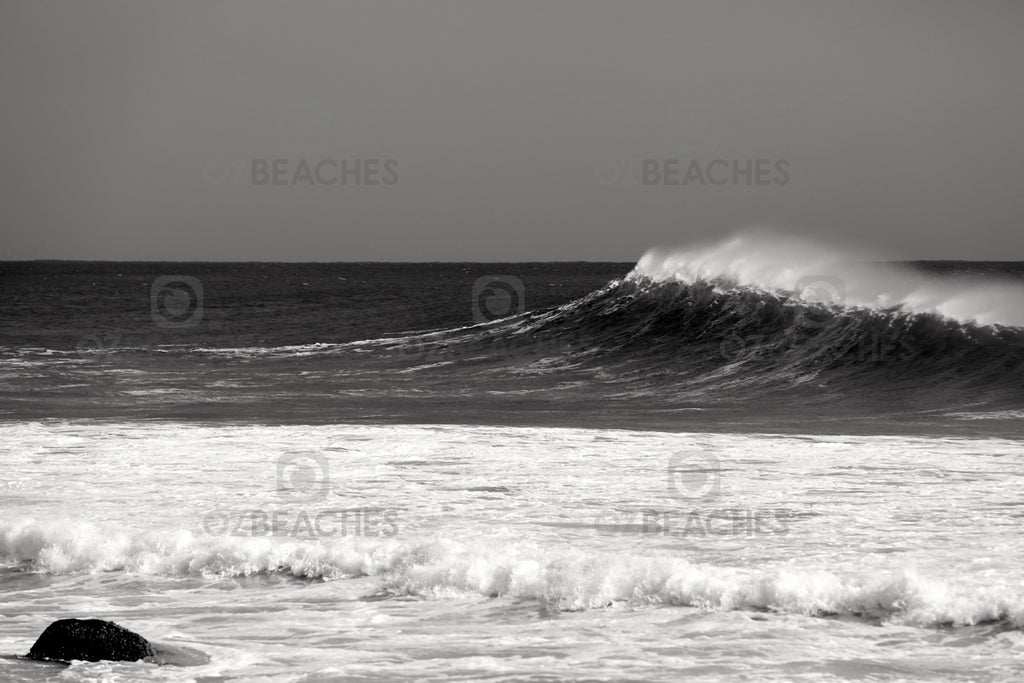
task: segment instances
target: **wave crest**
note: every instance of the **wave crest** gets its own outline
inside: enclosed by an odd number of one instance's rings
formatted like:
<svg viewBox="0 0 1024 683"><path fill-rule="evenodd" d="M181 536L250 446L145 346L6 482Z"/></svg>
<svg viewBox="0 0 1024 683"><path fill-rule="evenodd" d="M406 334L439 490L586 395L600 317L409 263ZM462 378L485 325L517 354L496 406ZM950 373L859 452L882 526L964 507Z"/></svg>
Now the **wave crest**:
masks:
<svg viewBox="0 0 1024 683"><path fill-rule="evenodd" d="M971 322L990 325L1024 326L1024 286L1019 282L963 275L930 275L904 265L883 262L877 255L866 252L830 247L804 239L759 231L748 231L716 245L682 250L651 250L643 256L628 277L635 279L646 278L656 282L711 283L723 288L747 287L768 293L795 296L814 302L881 310L900 308L910 312L937 314L962 323Z"/></svg>
<svg viewBox="0 0 1024 683"><path fill-rule="evenodd" d="M28 564L35 571L57 574L118 571L141 575L227 577L274 573L309 579L340 579L363 576L379 577L381 593L445 599L478 595L542 601L565 611L601 608L616 604L684 606L716 611L753 610L814 616L847 616L925 626L952 625L963 626L999 620L1017 628L1024 626L1024 595L987 577L984 585L962 581L951 583L923 576L912 570L839 572L791 567L751 568L694 563L685 558L557 549L521 542L499 544L486 538L470 544L445 538L406 539L352 538L325 540L293 540L196 535L184 530L133 534L83 522L24 520L0 525L0 556L9 563Z"/></svg>

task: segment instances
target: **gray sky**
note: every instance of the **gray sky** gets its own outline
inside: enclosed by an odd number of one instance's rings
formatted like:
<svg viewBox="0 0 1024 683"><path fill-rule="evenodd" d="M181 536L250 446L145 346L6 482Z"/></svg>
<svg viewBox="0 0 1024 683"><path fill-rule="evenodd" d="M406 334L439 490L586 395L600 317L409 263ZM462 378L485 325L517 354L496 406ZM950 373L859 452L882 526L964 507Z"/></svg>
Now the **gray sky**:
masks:
<svg viewBox="0 0 1024 683"><path fill-rule="evenodd" d="M1024 76L1024 2L918 0L637 2L592 0L391 2L3 1L0 5L0 138L3 144L0 258L176 260L604 260L633 261L650 247L706 241L755 223L884 250L896 257L1024 260ZM325 160L376 170L379 185L327 184L294 172ZM641 173L643 160L678 160L680 182L693 162L710 177L675 186ZM748 184L716 158L731 164L763 159L773 169L764 185ZM284 185L253 185L252 161L282 159ZM319 178L337 180L338 170L329 163Z"/></svg>

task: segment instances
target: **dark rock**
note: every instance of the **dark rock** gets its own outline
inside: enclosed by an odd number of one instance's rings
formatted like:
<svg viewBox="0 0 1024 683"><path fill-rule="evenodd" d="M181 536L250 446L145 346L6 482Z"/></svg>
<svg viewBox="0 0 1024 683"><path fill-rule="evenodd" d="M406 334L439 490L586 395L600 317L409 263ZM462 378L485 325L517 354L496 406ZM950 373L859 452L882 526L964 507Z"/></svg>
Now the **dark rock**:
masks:
<svg viewBox="0 0 1024 683"><path fill-rule="evenodd" d="M61 619L50 624L33 645L27 656L32 659L69 661L73 660L98 661L102 660L119 661L134 661L155 655L153 646L143 637L112 622L95 619L84 620L74 619Z"/></svg>

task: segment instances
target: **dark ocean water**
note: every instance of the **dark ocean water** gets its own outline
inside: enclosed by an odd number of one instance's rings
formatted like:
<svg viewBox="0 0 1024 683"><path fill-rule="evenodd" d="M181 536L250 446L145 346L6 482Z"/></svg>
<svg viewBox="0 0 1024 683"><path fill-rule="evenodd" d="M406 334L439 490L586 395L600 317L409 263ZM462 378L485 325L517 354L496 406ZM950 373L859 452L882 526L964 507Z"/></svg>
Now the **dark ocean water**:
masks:
<svg viewBox="0 0 1024 683"><path fill-rule="evenodd" d="M222 348L337 343L373 338L397 332L462 326L474 323L473 285L479 279L511 274L521 280L526 296L512 310L537 310L566 303L628 273L633 263L519 263L515 264L445 263L406 264L398 263L143 263L121 262L36 262L0 262L0 347L70 350L107 341L110 348L180 345ZM188 280L201 286L201 309L195 317L195 298L184 325L166 321L152 285L163 277L172 290L193 294Z"/></svg>
<svg viewBox="0 0 1024 683"><path fill-rule="evenodd" d="M6 419L80 418L282 422L466 423L676 429L712 426L729 431L1016 432L1024 400L1024 335L1019 327L965 322L899 307L871 308L802 303L793 295L749 287L729 288L716 281L664 281L631 272L632 263L438 264L359 264L12 262L0 264L0 346L3 362L0 413ZM1022 280L1022 264L935 262L912 264L923 279L983 275L1005 284Z"/></svg>

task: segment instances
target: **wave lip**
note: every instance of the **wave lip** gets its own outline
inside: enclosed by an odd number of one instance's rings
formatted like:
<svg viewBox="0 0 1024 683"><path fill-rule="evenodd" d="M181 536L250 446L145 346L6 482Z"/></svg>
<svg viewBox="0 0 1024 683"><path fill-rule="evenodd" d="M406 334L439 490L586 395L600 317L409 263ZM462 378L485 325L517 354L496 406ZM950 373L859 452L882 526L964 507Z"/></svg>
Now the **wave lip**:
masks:
<svg viewBox="0 0 1024 683"><path fill-rule="evenodd" d="M710 283L723 288L752 288L766 293L791 295L815 303L826 303L882 311L900 308L908 312L935 314L963 323L970 322L987 325L1024 326L1024 286L1018 282L961 275L927 275L905 265L883 262L878 255L862 251L833 248L801 238L782 236L765 231L748 231L716 245L683 250L652 250L644 255L626 278L648 279L654 282Z"/></svg>
<svg viewBox="0 0 1024 683"><path fill-rule="evenodd" d="M947 582L904 569L888 572L839 572L791 567L751 568L694 563L685 558L557 549L521 542L501 544L484 540L469 544L449 539L344 538L327 541L199 535L179 530L133 534L85 522L24 520L0 525L0 556L9 564L19 564L44 573L122 572L146 576L185 577L231 577L273 573L308 579L334 580L364 576L378 577L382 594L441 599L480 596L542 601L563 610L587 610L619 604L693 607L711 611L751 610L814 616L846 616L926 627L1002 622L1014 628L1024 627L1024 597L1008 583Z"/></svg>

